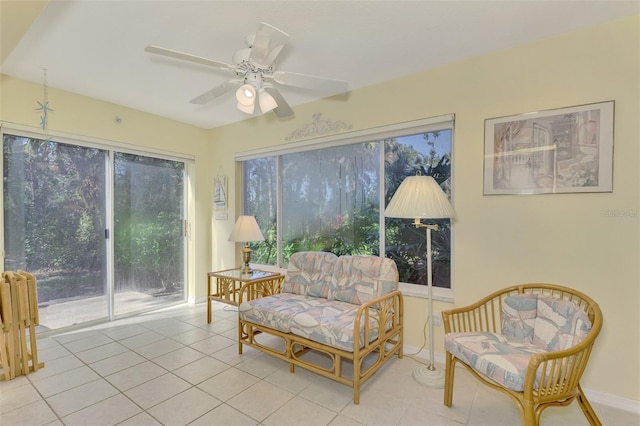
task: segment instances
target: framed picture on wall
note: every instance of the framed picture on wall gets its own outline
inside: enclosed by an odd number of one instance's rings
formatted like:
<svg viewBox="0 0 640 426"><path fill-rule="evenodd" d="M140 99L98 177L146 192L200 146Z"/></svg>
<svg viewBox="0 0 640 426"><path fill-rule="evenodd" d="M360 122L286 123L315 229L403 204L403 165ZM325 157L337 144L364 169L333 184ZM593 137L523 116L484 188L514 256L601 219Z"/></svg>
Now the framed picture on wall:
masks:
<svg viewBox="0 0 640 426"><path fill-rule="evenodd" d="M227 180L226 176L219 175L214 178L214 195L213 199L214 207L214 215L215 219L220 220L227 220Z"/></svg>
<svg viewBox="0 0 640 426"><path fill-rule="evenodd" d="M485 120L484 195L601 192L611 192L613 176L614 101L597 103L495 118Z"/></svg>

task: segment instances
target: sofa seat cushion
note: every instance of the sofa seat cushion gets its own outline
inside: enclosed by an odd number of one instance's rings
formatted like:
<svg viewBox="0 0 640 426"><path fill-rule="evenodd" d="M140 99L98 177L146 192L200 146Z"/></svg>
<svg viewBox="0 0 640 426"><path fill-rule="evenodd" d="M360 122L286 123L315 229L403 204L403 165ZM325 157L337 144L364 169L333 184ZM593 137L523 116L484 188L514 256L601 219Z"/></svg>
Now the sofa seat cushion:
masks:
<svg viewBox="0 0 640 426"><path fill-rule="evenodd" d="M354 321L359 306L348 303L336 301L328 301L330 302L310 308L298 313L293 317L291 325L291 333L313 341L350 352L354 352ZM370 315L369 326L369 343L378 337L378 323ZM359 325L360 331L359 347L363 347L365 343L364 328L364 314ZM370 313L375 312L371 309Z"/></svg>
<svg viewBox="0 0 640 426"><path fill-rule="evenodd" d="M297 252L290 257L288 268L282 287L282 292L326 298L328 294L333 274L335 264L338 258L336 255L326 252Z"/></svg>
<svg viewBox="0 0 640 426"><path fill-rule="evenodd" d="M470 332L466 333L446 333L445 338L445 349L457 358L481 374L490 378L506 387L515 391L522 391L524 386L524 380L528 366L530 356L536 353L547 352L543 349L531 343L520 341L508 341L503 335L487 332Z"/></svg>
<svg viewBox="0 0 640 426"><path fill-rule="evenodd" d="M327 299L288 293L277 294L244 302L239 306L238 311L239 317L244 320L260 325L278 330L287 333L291 331L291 322L294 316L304 311L327 303Z"/></svg>

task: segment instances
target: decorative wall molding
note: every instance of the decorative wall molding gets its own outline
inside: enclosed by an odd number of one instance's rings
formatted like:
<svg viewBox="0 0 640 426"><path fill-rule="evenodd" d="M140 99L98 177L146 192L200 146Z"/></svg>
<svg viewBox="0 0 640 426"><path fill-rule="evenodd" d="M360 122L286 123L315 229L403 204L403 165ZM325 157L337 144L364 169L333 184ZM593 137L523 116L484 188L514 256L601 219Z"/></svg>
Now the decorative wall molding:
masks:
<svg viewBox="0 0 640 426"><path fill-rule="evenodd" d="M288 141L298 139L307 138L324 135L330 133L335 133L352 129L352 125L348 125L342 121L336 121L326 120L321 118L321 113L314 113L312 116L312 122L305 124L300 128L295 130L284 139Z"/></svg>

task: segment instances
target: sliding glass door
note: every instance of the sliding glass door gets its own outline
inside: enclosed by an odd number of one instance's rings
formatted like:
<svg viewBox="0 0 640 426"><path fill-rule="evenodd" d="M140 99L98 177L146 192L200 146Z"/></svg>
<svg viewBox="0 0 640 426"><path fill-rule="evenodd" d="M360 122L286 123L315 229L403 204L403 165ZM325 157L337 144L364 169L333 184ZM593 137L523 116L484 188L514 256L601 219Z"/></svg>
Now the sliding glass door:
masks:
<svg viewBox="0 0 640 426"><path fill-rule="evenodd" d="M3 187L5 270L16 271L21 269L36 274L37 280L40 324L48 330L108 317L108 292L105 236L106 222L106 172L108 152L103 150L5 134L3 149Z"/></svg>
<svg viewBox="0 0 640 426"><path fill-rule="evenodd" d="M185 166L183 162L27 137L5 134L3 138L3 167L4 270L15 271L22 269L34 274L37 279L40 324L43 329L54 329L157 307L185 300L185 251L184 234L185 202L184 186Z"/></svg>
<svg viewBox="0 0 640 426"><path fill-rule="evenodd" d="M130 154L115 153L114 195L115 315L149 308L169 302L183 301L184 297L184 163Z"/></svg>

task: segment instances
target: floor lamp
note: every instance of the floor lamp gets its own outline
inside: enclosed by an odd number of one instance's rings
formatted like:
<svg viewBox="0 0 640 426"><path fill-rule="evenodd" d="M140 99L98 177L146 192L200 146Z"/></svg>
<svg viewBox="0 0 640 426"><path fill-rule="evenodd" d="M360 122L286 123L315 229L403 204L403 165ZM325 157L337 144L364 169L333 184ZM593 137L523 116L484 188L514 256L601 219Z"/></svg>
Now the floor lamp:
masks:
<svg viewBox="0 0 640 426"><path fill-rule="evenodd" d="M416 176L407 177L397 189L384 213L386 217L413 219L416 228L426 228L427 254L427 279L428 301L429 345L429 365L418 367L413 374L414 379L419 383L428 387L440 388L444 386L444 373L436 368L434 364L433 322L429 316L433 311L432 288L432 265L431 230L438 230L438 225L421 223L421 219L438 219L451 218L455 217L455 212L445 193L432 177L423 175L418 171Z"/></svg>

